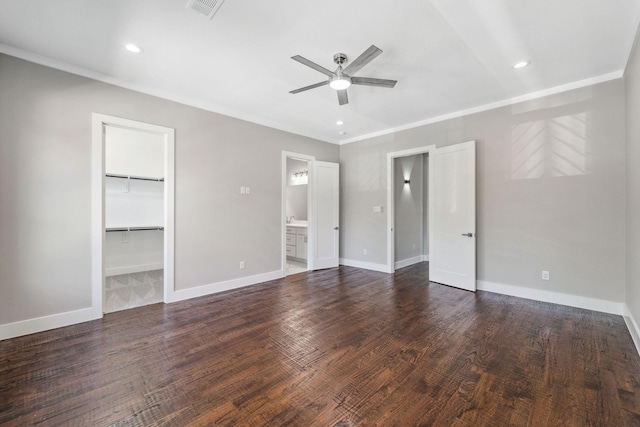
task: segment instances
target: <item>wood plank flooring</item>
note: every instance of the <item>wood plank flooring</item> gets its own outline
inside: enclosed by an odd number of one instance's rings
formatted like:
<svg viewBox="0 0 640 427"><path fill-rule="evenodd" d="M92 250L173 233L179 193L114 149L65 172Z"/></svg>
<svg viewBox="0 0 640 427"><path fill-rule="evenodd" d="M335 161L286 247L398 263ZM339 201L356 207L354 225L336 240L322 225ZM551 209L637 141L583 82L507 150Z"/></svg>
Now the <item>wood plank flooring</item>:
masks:
<svg viewBox="0 0 640 427"><path fill-rule="evenodd" d="M428 282L428 265L422 262L391 275L346 267L302 274L242 289L169 305L158 304L106 315L100 320L0 342L0 425L157 426L555 426L640 426L640 360L621 317L483 292L475 294Z"/></svg>

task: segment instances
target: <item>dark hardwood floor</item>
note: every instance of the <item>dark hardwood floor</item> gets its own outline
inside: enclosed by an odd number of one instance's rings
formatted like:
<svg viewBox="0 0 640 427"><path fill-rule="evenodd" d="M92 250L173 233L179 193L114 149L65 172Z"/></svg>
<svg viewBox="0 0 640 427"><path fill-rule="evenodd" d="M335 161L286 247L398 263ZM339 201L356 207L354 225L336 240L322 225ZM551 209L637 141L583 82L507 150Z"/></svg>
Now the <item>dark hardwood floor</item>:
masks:
<svg viewBox="0 0 640 427"><path fill-rule="evenodd" d="M622 317L482 292L475 294L428 282L428 266L424 262L389 275L347 267L297 275L238 290L168 305L159 304L106 315L100 320L0 342L0 425L144 426L148 425L301 426L635 426L640 425L640 361Z"/></svg>

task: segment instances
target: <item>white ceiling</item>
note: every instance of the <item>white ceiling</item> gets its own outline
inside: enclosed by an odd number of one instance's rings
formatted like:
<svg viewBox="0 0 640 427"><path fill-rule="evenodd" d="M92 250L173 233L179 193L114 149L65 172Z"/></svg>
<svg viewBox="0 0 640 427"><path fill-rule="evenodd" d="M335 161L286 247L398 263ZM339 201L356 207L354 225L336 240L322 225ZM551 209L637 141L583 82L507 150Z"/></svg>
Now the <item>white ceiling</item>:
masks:
<svg viewBox="0 0 640 427"><path fill-rule="evenodd" d="M620 77L629 55L640 16L640 0L402 0L395 2L375 0L334 0L314 1L292 0L226 0L212 21L186 8L187 0L0 0L0 51L217 112L334 143L346 142L496 103L538 92ZM292 96L288 91L324 80L325 76L290 59L296 53L333 71L333 53L345 52L352 60L373 44L385 51L356 75L399 80L394 89L354 86L349 89L349 105L339 106L335 91L326 86ZM130 41L144 47L143 55L129 54L122 46ZM531 66L517 71L510 67L520 60L531 60ZM336 120L344 120L344 126L336 126Z"/></svg>

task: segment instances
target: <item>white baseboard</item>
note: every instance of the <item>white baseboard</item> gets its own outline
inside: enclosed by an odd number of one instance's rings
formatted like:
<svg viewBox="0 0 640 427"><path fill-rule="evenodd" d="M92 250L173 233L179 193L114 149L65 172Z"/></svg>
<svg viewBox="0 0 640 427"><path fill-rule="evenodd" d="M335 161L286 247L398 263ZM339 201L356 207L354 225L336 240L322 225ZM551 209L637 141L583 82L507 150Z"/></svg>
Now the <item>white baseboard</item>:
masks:
<svg viewBox="0 0 640 427"><path fill-rule="evenodd" d="M421 257L423 257L423 261L428 262L429 260L429 254L426 254Z"/></svg>
<svg viewBox="0 0 640 427"><path fill-rule="evenodd" d="M406 267L415 264L419 263L424 261L424 257L423 255L419 255L414 257L399 261L395 262L395 269L398 269Z"/></svg>
<svg viewBox="0 0 640 427"><path fill-rule="evenodd" d="M387 273L388 273L387 265L383 264L379 264L366 262L362 261L340 258L340 265L342 265L359 268Z"/></svg>
<svg viewBox="0 0 640 427"><path fill-rule="evenodd" d="M176 302L198 297L204 296L225 291L235 289L285 277L286 273L282 270L278 270L272 272L234 279L195 287L182 290L176 290L170 294L167 302Z"/></svg>
<svg viewBox="0 0 640 427"><path fill-rule="evenodd" d="M164 264L162 262L158 263L154 263L130 266L119 267L105 268L105 276L112 276L119 275L128 274L147 271L160 270L164 268Z"/></svg>
<svg viewBox="0 0 640 427"><path fill-rule="evenodd" d="M0 340L8 339L31 334L67 326L97 319L102 317L102 309L85 308L78 310L62 313L0 325Z"/></svg>
<svg viewBox="0 0 640 427"><path fill-rule="evenodd" d="M623 317L631 336L637 351L640 355L640 328L635 318L629 308L625 302L623 309L624 312Z"/></svg>
<svg viewBox="0 0 640 427"><path fill-rule="evenodd" d="M619 315L623 315L623 303L619 302L604 300L581 296L541 290L517 286L496 283L484 281L477 281L477 289L485 291L545 302L592 310L607 313Z"/></svg>

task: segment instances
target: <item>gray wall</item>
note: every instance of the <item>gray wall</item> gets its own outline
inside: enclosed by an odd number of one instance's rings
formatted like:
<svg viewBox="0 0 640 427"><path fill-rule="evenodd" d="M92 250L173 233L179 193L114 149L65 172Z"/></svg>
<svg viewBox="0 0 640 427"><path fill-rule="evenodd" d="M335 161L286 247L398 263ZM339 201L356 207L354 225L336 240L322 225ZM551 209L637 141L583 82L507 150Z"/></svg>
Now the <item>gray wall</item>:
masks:
<svg viewBox="0 0 640 427"><path fill-rule="evenodd" d="M0 308L0 324L86 308L91 305L91 113L96 112L164 126L176 129L175 282L177 290L279 270L281 258L281 150L314 155L317 159L336 162L340 158L338 146L272 129L55 70L0 54ZM250 196L240 196L240 185L252 187ZM240 260L246 261L246 270L239 271Z"/></svg>
<svg viewBox="0 0 640 427"><path fill-rule="evenodd" d="M309 170L309 162L290 158L287 158L287 176L286 199L286 216L289 217L294 216L296 220L308 220L308 184L300 184L296 185L295 181L292 177L293 173L298 171Z"/></svg>
<svg viewBox="0 0 640 427"><path fill-rule="evenodd" d="M640 47L637 39L633 49L625 72L626 98L626 124L627 140L626 171L627 175L626 186L627 201L626 210L626 251L626 302L629 309L636 321L640 320L640 168L639 164L640 160Z"/></svg>
<svg viewBox="0 0 640 427"><path fill-rule="evenodd" d="M343 207L341 221L342 226L341 257L348 260L381 264L386 264L386 215L372 213L372 206L386 205L386 153L435 143L439 147L477 139L477 244L478 280L532 288L620 302L624 301L625 259L625 104L624 82L620 79L608 82L509 106L415 128L341 146L340 156L343 174L341 201ZM541 281L541 270L551 271L551 281ZM368 248L368 256L363 255L362 247Z"/></svg>
<svg viewBox="0 0 640 427"><path fill-rule="evenodd" d="M422 154L394 159L394 191L395 207L394 211L395 221L394 229L395 233L395 261L401 261L423 255L422 247L423 233L422 227L423 217L423 158ZM410 180L410 184L404 184L405 177Z"/></svg>

